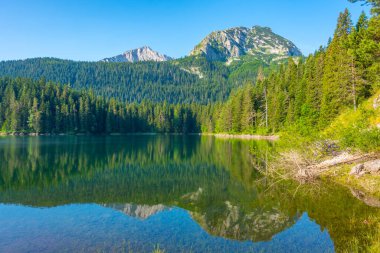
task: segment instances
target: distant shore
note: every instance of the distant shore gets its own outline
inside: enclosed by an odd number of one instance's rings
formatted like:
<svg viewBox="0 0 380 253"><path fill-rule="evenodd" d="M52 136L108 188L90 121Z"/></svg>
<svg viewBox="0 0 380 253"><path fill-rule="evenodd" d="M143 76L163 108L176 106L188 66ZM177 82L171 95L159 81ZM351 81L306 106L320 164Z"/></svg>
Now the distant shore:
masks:
<svg viewBox="0 0 380 253"><path fill-rule="evenodd" d="M265 140L274 141L279 140L279 136L275 135L259 135L241 134L220 134L206 133L202 133L198 135L207 136L215 136L216 138L227 139L235 139L254 140Z"/></svg>
<svg viewBox="0 0 380 253"><path fill-rule="evenodd" d="M253 140L264 140L275 141L279 139L279 136L275 135L260 135L238 134L224 134L218 133L220 134L208 133L189 133L185 134L179 133L156 133L152 132L142 133L102 133L98 134L84 133L12 133L0 132L0 136L106 136L139 135L161 135L159 134L166 135L185 135L208 136L213 136L217 138L226 139L230 139Z"/></svg>

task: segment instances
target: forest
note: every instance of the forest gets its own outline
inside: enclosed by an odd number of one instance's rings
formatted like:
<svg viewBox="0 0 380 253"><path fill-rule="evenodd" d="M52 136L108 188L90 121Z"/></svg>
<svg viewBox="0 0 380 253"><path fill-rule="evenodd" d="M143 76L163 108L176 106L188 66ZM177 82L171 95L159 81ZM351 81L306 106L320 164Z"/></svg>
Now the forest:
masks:
<svg viewBox="0 0 380 253"><path fill-rule="evenodd" d="M285 131L306 135L317 133L327 128L339 115L348 110L356 111L361 110L361 104L376 93L380 87L380 21L378 0L368 1L372 6L371 18L362 13L358 21L354 24L347 9L339 16L334 35L325 47L321 47L315 53L304 58L289 58L287 62L275 67L263 66L253 63L252 71L245 65L233 68L228 68L219 62L209 62L204 59L184 58L178 62L133 64L113 63L95 63L73 62L46 58L0 63L1 76L24 76L29 78L1 78L0 83L0 124L2 133L120 133L153 132L176 133L254 133L267 134ZM180 69L193 66L195 61L206 75L203 79ZM146 94L143 88L151 85L154 80L157 92ZM77 81L92 77L97 77L82 83L93 83L94 86L85 87ZM129 78L130 85L117 85L122 79ZM44 78L38 79L38 71L45 71ZM60 64L49 65L49 61L55 62ZM106 72L113 75L100 76ZM101 72L105 67L109 70ZM96 75L88 75L93 71Z"/></svg>
<svg viewBox="0 0 380 253"><path fill-rule="evenodd" d="M0 123L3 132L14 133L90 133L94 134L109 133L159 132L174 133L200 132L200 123L198 116L207 111L211 107L194 104L186 105L176 105L165 102L161 103L155 103L144 101L140 104L134 103L128 104L112 99L105 99L96 95L91 91L77 91L67 86L61 86L51 82L47 82L43 80L37 81L19 78L14 79L4 78L0 80Z"/></svg>
<svg viewBox="0 0 380 253"><path fill-rule="evenodd" d="M66 85L78 90L85 89L92 89L95 94L107 98L113 98L125 102L141 102L146 99L153 102L184 103L195 103L205 104L225 100L232 89L240 85L242 79L254 79L259 65L250 66L248 71L246 66L229 68L220 62L211 62L202 57L187 57L179 60L164 62L147 62L125 63L103 62L80 62L50 58L38 58L23 60L0 62L0 76L13 78L22 77L36 80L45 79L59 84Z"/></svg>

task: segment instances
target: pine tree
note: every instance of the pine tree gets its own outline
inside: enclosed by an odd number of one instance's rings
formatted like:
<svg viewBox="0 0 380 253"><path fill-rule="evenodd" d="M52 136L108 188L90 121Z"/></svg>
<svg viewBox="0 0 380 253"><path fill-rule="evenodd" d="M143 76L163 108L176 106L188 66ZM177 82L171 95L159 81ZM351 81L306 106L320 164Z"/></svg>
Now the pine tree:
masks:
<svg viewBox="0 0 380 253"><path fill-rule="evenodd" d="M323 79L321 113L320 125L323 127L327 126L340 112L342 108L352 103L352 61L348 53L347 45L348 37L351 31L351 21L350 14L346 8L345 12L340 14L335 32L334 37L326 53L324 73Z"/></svg>
<svg viewBox="0 0 380 253"><path fill-rule="evenodd" d="M38 108L38 102L37 98L34 98L32 107L29 112L28 125L31 131L36 133L40 133L41 131L41 121L40 123L41 117L40 112Z"/></svg>
<svg viewBox="0 0 380 253"><path fill-rule="evenodd" d="M232 108L231 107L232 113L232 132L237 133L241 132L241 128L242 108L242 89L239 89L236 94L233 95L232 98L231 104Z"/></svg>
<svg viewBox="0 0 380 253"><path fill-rule="evenodd" d="M253 86L250 84L248 84L243 91L242 104L241 128L241 131L245 133L251 133L254 131L255 119L255 113L253 99Z"/></svg>

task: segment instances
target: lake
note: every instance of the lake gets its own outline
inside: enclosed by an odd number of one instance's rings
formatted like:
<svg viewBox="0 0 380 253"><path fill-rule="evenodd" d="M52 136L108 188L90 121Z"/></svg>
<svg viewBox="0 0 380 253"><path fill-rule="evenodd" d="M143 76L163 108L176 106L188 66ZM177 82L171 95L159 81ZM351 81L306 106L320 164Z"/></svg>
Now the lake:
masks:
<svg viewBox="0 0 380 253"><path fill-rule="evenodd" d="M331 183L317 182L311 185L300 185L296 182L265 178L256 168L264 170L276 152L276 143L261 141L221 140L213 137L157 135L125 136L72 136L0 137L0 252L233 252L341 252L353 248L359 250L370 243L377 231L377 225L370 222L372 217L380 217L380 209L367 206L354 197L351 190Z"/></svg>

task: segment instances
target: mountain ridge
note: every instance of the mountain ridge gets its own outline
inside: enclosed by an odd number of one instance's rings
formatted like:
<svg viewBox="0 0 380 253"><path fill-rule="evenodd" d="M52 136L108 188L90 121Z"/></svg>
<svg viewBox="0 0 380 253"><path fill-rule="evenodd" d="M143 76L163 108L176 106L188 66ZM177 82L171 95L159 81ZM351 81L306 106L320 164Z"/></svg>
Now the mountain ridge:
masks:
<svg viewBox="0 0 380 253"><path fill-rule="evenodd" d="M288 53L293 54L288 49L284 49L286 53L271 55L264 52L249 55L244 51L249 47L247 37L242 36L240 40L231 40L237 56L229 58L227 62L219 61L209 61L207 57L189 56L173 60L165 61L169 58L161 58L159 53L146 46L139 49L131 50L123 54L100 61L88 62L65 60L54 58L37 58L18 61L0 61L0 77L19 77L30 78L34 80L44 79L62 84L68 84L75 89L92 88L96 95L103 96L107 98L115 98L121 101L140 103L145 100L156 102L166 101L170 103L195 103L206 104L227 99L232 89L239 87L248 82L255 82L260 67L265 75L271 69L275 69L288 58ZM251 28L240 27L227 30L231 35L235 31L244 35L250 32ZM271 33L271 28L255 28L265 33ZM279 57L284 60L272 62ZM218 34L217 30L212 34Z"/></svg>
<svg viewBox="0 0 380 253"><path fill-rule="evenodd" d="M268 27L254 26L251 28L240 26L212 32L208 35L190 52L189 56L205 56L208 60L217 61L228 61L235 58L239 58L247 55L252 56L263 60L267 63L283 59L292 56L302 56L300 49L291 41L277 34L273 33L272 29Z"/></svg>
<svg viewBox="0 0 380 253"><path fill-rule="evenodd" d="M223 61L229 64L233 61L245 58L249 61L256 60L260 60L267 64L285 59L289 57L298 57L302 56L301 50L291 41L273 32L271 28L256 25L250 28L242 26L234 27L211 32L199 43L194 48L186 57L199 56L204 56L207 60L216 61ZM147 46L142 47L126 51L123 53L115 56L102 59L101 62L128 62L132 63L149 61L160 62L174 60L174 58L158 52Z"/></svg>
<svg viewBox="0 0 380 253"><path fill-rule="evenodd" d="M154 50L148 46L144 46L142 47L126 51L124 53L111 57L102 59L101 61L106 62L131 62L131 63L148 61L161 62L175 59L171 57L164 54L162 54Z"/></svg>

